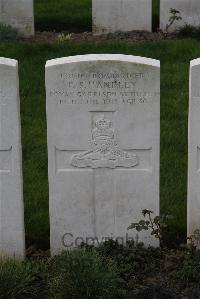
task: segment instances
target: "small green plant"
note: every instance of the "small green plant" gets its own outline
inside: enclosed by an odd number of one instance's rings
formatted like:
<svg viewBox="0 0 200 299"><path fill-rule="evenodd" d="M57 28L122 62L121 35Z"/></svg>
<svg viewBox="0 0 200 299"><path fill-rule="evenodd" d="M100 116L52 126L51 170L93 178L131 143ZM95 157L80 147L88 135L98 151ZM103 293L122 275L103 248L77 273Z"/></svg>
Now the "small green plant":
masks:
<svg viewBox="0 0 200 299"><path fill-rule="evenodd" d="M9 25L7 25L0 23L0 39L1 43L3 41L12 41L17 40L21 37L20 36L17 30Z"/></svg>
<svg viewBox="0 0 200 299"><path fill-rule="evenodd" d="M151 230L151 236L152 234L155 238L159 239L161 247L164 247L163 240L164 230L166 229L167 225L166 223L169 218L171 218L171 216L170 215L166 215L156 216L153 218L152 217L153 211L146 209L145 208L142 212L144 218L148 217L148 219L143 219L136 223L132 223L128 228L128 230L132 229L136 229L139 232L143 230Z"/></svg>
<svg viewBox="0 0 200 299"><path fill-rule="evenodd" d="M187 24L185 24L185 25L179 28L178 35L180 37L181 37L198 38L199 40L200 36L200 26L195 26Z"/></svg>
<svg viewBox="0 0 200 299"><path fill-rule="evenodd" d="M175 21L178 21L182 19L180 11L177 10L173 8L170 8L170 16L167 24L166 25L165 30L161 30L160 28L160 31L162 34L165 39L168 36L170 27L174 24Z"/></svg>
<svg viewBox="0 0 200 299"><path fill-rule="evenodd" d="M154 275L158 270L160 266L159 260L162 258L162 252L160 248L155 248L151 247L145 248L142 243L137 244L133 241L128 241L126 246L123 245L114 240L110 240L103 243L98 247L96 249L100 254L110 259L114 260L117 266L121 280L121 285L122 289L134 289L141 283L145 276L149 274Z"/></svg>
<svg viewBox="0 0 200 299"><path fill-rule="evenodd" d="M115 299L118 295L118 289L119 277L116 264L110 259L101 256L97 251L92 248L89 251L85 248L80 248L75 250L63 252L60 256L55 257L51 262L50 272L48 280L52 298L61 299L59 298L82 299Z"/></svg>
<svg viewBox="0 0 200 299"><path fill-rule="evenodd" d="M56 38L58 38L58 42L63 43L70 40L72 38L72 34L68 33L68 34L61 33L57 35L59 36Z"/></svg>
<svg viewBox="0 0 200 299"><path fill-rule="evenodd" d="M166 29L165 30L168 35L168 33L170 28L174 23L176 21L182 20L181 14L180 11L179 11L175 9L171 8L170 10L170 14L171 14L169 19L169 23L166 25Z"/></svg>

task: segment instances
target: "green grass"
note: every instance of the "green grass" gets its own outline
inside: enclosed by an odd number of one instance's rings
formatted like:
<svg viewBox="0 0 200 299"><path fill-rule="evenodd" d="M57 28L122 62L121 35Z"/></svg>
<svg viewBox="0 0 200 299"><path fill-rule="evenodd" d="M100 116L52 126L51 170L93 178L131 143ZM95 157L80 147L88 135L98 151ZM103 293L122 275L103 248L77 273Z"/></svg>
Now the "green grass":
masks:
<svg viewBox="0 0 200 299"><path fill-rule="evenodd" d="M27 261L22 263L17 261L12 260L8 260L0 258L0 299L35 299L37 298L44 299L45 297L46 286L45 281L45 277L48 272L47 264L45 260L41 261L40 260L32 261Z"/></svg>
<svg viewBox="0 0 200 299"><path fill-rule="evenodd" d="M47 155L45 101L44 68L46 60L58 57L81 54L94 53L120 53L150 57L161 60L161 206L162 212L169 213L175 216L175 220L171 223L172 231L172 237L184 238L186 230L186 197L187 175L187 128L188 106L188 83L189 61L200 56L200 42L193 40L180 40L176 41L144 42L129 44L125 42L79 44L74 45L69 43L50 45L46 44L14 43L0 44L0 56L4 56L19 59L22 129L23 155L24 189L26 234L28 240L35 241L41 245L48 245L49 232L48 203Z"/></svg>
<svg viewBox="0 0 200 299"><path fill-rule="evenodd" d="M92 25L92 0L34 0L35 8L35 16L36 30L42 30L40 31L51 30L55 30L57 31L66 30L75 32L80 31L91 31ZM152 0L153 6L153 29L156 30L159 26L159 0Z"/></svg>
<svg viewBox="0 0 200 299"><path fill-rule="evenodd" d="M129 242L126 247L110 240L101 244L99 247L83 246L74 250L66 251L58 255L51 258L35 259L28 259L22 262L12 260L0 259L0 299L96 299L165 298L200 298L200 251L191 250L191 247L183 247L178 250L145 247L139 244L136 247L133 242Z"/></svg>
<svg viewBox="0 0 200 299"><path fill-rule="evenodd" d="M119 275L120 273L118 269L117 264L113 259L107 257L105 258L102 254L97 252L96 249L92 249L88 250L84 248L81 248L77 250L63 252L62 255L56 257L51 260L49 270L49 277L48 279L51 296L52 299L62 299L67 298L76 299L116 299L121 292L119 292Z"/></svg>

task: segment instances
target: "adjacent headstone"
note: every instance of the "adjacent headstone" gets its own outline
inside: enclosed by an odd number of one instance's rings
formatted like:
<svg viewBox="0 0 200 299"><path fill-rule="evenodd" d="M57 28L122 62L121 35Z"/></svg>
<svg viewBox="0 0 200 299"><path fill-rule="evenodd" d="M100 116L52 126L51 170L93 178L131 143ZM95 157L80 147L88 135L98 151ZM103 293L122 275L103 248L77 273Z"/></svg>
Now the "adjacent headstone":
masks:
<svg viewBox="0 0 200 299"><path fill-rule="evenodd" d="M137 235L135 231L127 231L128 226L142 218L142 209L149 209L154 211L154 215L159 215L159 162L160 100L160 70L159 61L146 58L122 55L100 55L86 55L57 59L48 61L46 65L47 124L48 130L49 184L51 240L51 250L53 255L58 253L63 249L76 246L82 242L100 242L109 238L117 239L124 244L129 237L136 237L147 245L157 245L155 238L151 236L149 231Z"/></svg>
<svg viewBox="0 0 200 299"><path fill-rule="evenodd" d="M34 35L34 17L33 0L0 0L0 23L7 24L5 25L10 25L14 28L15 28L23 35L28 37Z"/></svg>
<svg viewBox="0 0 200 299"><path fill-rule="evenodd" d="M152 0L92 0L93 29L93 33L97 35L102 34L113 33L119 31L126 32L135 30L139 30L152 31Z"/></svg>
<svg viewBox="0 0 200 299"><path fill-rule="evenodd" d="M169 19L172 15L170 12L171 8L176 10L180 12L181 13L176 16L181 16L182 19L176 20L169 28L169 32L172 32L187 24L188 25L200 26L200 1L198 0L160 0L160 27L163 31L164 30L166 29L166 25L170 23Z"/></svg>
<svg viewBox="0 0 200 299"><path fill-rule="evenodd" d="M193 234L194 230L200 228L200 216L199 218L200 210L200 128L200 87L199 83L200 79L200 59L196 59L191 61L190 68L190 88L189 111L189 130L188 153L188 236Z"/></svg>
<svg viewBox="0 0 200 299"><path fill-rule="evenodd" d="M21 147L21 136L19 96L18 67L17 61L5 58L0 58L0 256L5 256L19 258L23 259L25 254L24 235L24 214L23 203L22 180L22 170Z"/></svg>

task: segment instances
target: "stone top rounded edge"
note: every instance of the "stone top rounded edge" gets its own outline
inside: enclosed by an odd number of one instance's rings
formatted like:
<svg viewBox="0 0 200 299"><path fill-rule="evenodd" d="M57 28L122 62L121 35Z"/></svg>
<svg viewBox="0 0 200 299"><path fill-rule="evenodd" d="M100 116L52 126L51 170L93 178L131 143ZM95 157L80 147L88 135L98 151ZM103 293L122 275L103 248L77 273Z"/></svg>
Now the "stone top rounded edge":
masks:
<svg viewBox="0 0 200 299"><path fill-rule="evenodd" d="M196 58L198 59L191 60L190 63L190 67L192 67L200 65L200 58Z"/></svg>
<svg viewBox="0 0 200 299"><path fill-rule="evenodd" d="M3 65L15 67L18 65L18 61L17 60L8 58L0 57L0 65Z"/></svg>
<svg viewBox="0 0 200 299"><path fill-rule="evenodd" d="M127 55L121 54L89 54L85 55L82 55L65 57L49 60L46 63L46 68L53 67L53 66L62 65L70 63L82 62L103 61L117 61L134 63L138 64L151 66L160 68L160 61L155 59L138 56Z"/></svg>

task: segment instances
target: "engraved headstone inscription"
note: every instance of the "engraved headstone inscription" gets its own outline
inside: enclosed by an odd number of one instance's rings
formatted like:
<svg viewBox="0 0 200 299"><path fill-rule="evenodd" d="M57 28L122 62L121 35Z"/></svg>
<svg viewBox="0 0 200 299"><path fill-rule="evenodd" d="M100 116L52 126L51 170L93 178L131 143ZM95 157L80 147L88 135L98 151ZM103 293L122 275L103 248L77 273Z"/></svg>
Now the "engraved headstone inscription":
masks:
<svg viewBox="0 0 200 299"><path fill-rule="evenodd" d="M0 58L0 255L5 256L23 259L25 255L24 232L24 212L23 203L22 180L21 137L20 113L19 104L19 93L18 70L18 66L17 61L5 58Z"/></svg>
<svg viewBox="0 0 200 299"><path fill-rule="evenodd" d="M34 35L34 15L33 0L0 0L0 23L1 23L12 26L12 27L17 29L22 35L26 36L30 36Z"/></svg>
<svg viewBox="0 0 200 299"><path fill-rule="evenodd" d="M92 10L93 28L93 32L95 35L102 34L113 33L119 31L126 32L135 30L139 30L152 31L152 0L92 0Z"/></svg>
<svg viewBox="0 0 200 299"><path fill-rule="evenodd" d="M196 59L190 62L190 88L189 111L189 129L188 152L188 219L188 236L193 235L194 230L200 228L200 219L199 215L200 211L200 133L199 129L200 125L200 72L200 59Z"/></svg>
<svg viewBox="0 0 200 299"><path fill-rule="evenodd" d="M50 206L51 246L52 256L66 248L73 247L89 240L97 244L110 238L126 242L127 239L136 237L136 232L126 230L130 224L141 219L141 210L148 209L154 211L155 215L159 215L159 159L160 105L160 68L159 61L151 59L124 55L94 54L62 58L48 61L46 65L47 128L48 132L49 186ZM156 246L157 242L151 237L149 232L139 234L139 241Z"/></svg>
<svg viewBox="0 0 200 299"><path fill-rule="evenodd" d="M164 30L166 29L166 25L170 23L170 17L173 15L170 13L171 9L174 9L180 12L176 15L181 17L181 19L177 20L170 26L168 30L172 32L187 24L187 25L198 26L200 25L200 1L198 0L160 0L160 27L163 31Z"/></svg>

